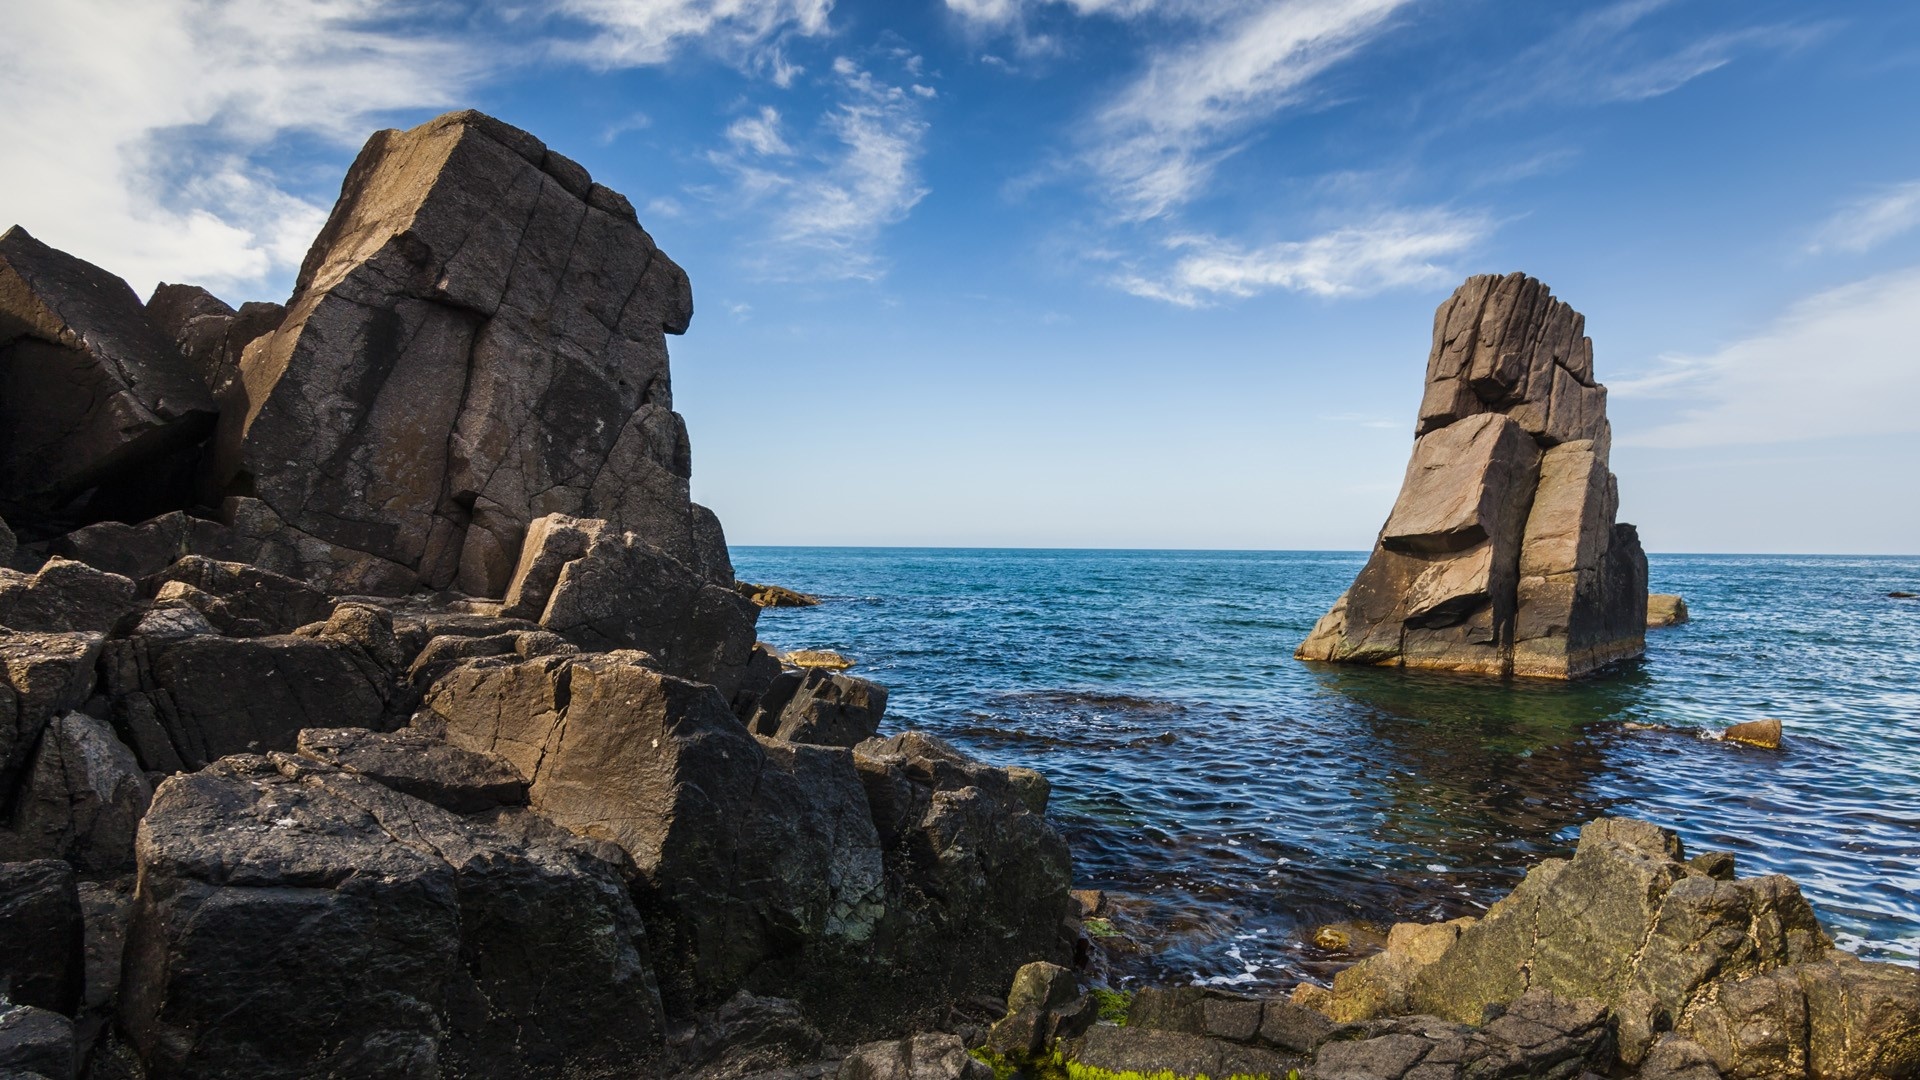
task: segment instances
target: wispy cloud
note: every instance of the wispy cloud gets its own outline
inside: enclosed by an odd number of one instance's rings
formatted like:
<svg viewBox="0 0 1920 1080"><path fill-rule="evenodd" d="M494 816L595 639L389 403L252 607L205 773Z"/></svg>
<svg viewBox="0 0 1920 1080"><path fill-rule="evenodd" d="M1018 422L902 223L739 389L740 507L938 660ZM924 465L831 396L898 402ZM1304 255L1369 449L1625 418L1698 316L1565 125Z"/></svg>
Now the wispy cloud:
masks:
<svg viewBox="0 0 1920 1080"><path fill-rule="evenodd" d="M1220 160L1231 154L1252 125L1306 99L1313 79L1384 32L1392 15L1410 0L1295 0L1264 7L1215 27L1197 41L1161 52L1150 61L1144 73L1093 119L1091 129L1095 145L1086 156L1122 217L1137 221L1159 217L1198 194Z"/></svg>
<svg viewBox="0 0 1920 1080"><path fill-rule="evenodd" d="M1808 250L1814 253L1833 251L1856 253L1864 252L1920 225L1920 179L1889 186L1847 203L1819 228Z"/></svg>
<svg viewBox="0 0 1920 1080"><path fill-rule="evenodd" d="M8 147L9 167L0 171L0 207L43 239L123 274L141 291L161 278L196 280L220 289L255 284L296 264L324 214L323 207L288 192L282 177L257 161L256 151L287 132L304 132L351 146L375 125L370 118L393 109L449 106L487 70L487 60L413 4L358 0L246 3L185 0L78 0L69 4L8 4L6 35L0 35L0 144Z"/></svg>
<svg viewBox="0 0 1920 1080"><path fill-rule="evenodd" d="M1658 369L1635 378L1610 380L1611 395L1626 402L1657 397L1683 402L1679 419L1636 433L1626 429L1622 445L1674 448L1781 442L1826 437L1920 432L1920 415L1911 404L1920 398L1920 364L1914 363L1913 342L1920 339L1920 268L1911 268L1822 292L1800 301L1766 329L1708 355L1664 357Z"/></svg>
<svg viewBox="0 0 1920 1080"><path fill-rule="evenodd" d="M1668 94L1705 75L1731 64L1743 53L1797 49L1828 32L1827 25L1773 24L1726 29L1676 42L1671 31L1646 25L1653 15L1672 6L1675 0L1621 0L1571 19L1563 28L1521 53L1505 71L1495 76L1479 99L1476 111L1502 112L1542 101L1591 105L1644 100Z"/></svg>
<svg viewBox="0 0 1920 1080"><path fill-rule="evenodd" d="M553 47L562 55L605 68L642 66L663 63L682 47L697 42L719 51L738 63L763 67L778 84L787 85L795 74L780 48L781 39L791 36L811 37L826 34L834 0L558 0L555 11L584 23L592 30L588 36L557 41Z"/></svg>
<svg viewBox="0 0 1920 1080"><path fill-rule="evenodd" d="M884 270L877 248L881 230L904 219L928 192L919 169L928 127L924 105L938 95L932 87L911 81L900 86L880 79L850 58L840 57L832 65L835 98L810 139L798 142L779 112L766 106L728 126L725 146L710 153L708 158L734 181L725 198L764 210L772 246L757 256L757 269L769 278L878 278ZM909 70L919 65L917 56L902 63Z"/></svg>
<svg viewBox="0 0 1920 1080"><path fill-rule="evenodd" d="M1242 298L1277 289L1325 297L1365 295L1394 288L1438 284L1458 275L1443 262L1470 250L1492 230L1485 216L1433 209L1383 213L1364 223L1337 228L1306 240L1281 242L1249 249L1211 236L1184 235L1169 242L1169 247L1184 253L1162 274L1124 273L1112 278L1114 285L1136 295L1188 307L1202 306L1227 298Z"/></svg>

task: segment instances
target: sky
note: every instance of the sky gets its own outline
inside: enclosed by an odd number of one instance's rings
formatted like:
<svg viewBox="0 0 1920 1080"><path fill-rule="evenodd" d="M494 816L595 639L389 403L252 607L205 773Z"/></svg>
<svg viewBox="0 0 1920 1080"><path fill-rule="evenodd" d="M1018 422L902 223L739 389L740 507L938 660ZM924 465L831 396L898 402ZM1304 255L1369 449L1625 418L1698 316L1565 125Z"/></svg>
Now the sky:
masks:
<svg viewBox="0 0 1920 1080"><path fill-rule="evenodd" d="M734 544L1360 549L1369 545L1391 506L1410 448L1434 309L1469 274L1525 270L1585 314L1609 400L1622 511L1651 551L1915 553L1920 543L1920 8L1907 0L1818 4L1747 0L490 0L0 0L0 217L123 276L143 295L159 280L202 283L228 300L281 299L366 135L472 106L528 129L631 198L651 235L691 274L697 311L689 334L671 340L675 399L693 437L695 498L717 509Z"/></svg>

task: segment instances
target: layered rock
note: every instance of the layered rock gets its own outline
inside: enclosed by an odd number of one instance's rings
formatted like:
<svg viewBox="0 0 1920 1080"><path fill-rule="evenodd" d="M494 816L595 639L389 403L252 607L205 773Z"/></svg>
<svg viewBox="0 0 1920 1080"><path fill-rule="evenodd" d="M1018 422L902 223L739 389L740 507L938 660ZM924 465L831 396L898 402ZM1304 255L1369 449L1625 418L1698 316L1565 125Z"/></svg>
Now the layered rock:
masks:
<svg viewBox="0 0 1920 1080"><path fill-rule="evenodd" d="M662 1020L641 926L618 866L537 819L462 817L314 758L239 756L161 784L139 838L140 882L128 945L120 1022L152 1077L463 1076L626 1076L658 1046Z"/></svg>
<svg viewBox="0 0 1920 1080"><path fill-rule="evenodd" d="M283 322L245 347L223 408L216 460L222 481L257 497L293 531L400 566L420 583L494 597L505 591L528 523L551 512L603 519L692 567L718 523L688 501L689 452L684 422L672 409L664 334L684 332L693 312L687 278L638 224L630 203L532 136L476 112L443 116L409 131L376 132L349 171L336 207L303 264Z"/></svg>
<svg viewBox="0 0 1920 1080"><path fill-rule="evenodd" d="M1778 875L1736 880L1731 859L1720 852L1688 861L1675 834L1640 821L1603 818L1584 827L1572 859L1548 859L1481 918L1395 928L1387 950L1339 973L1331 990L1300 995L1339 1022L1360 1022L1397 1014L1429 1015L1460 1024L1478 1023L1538 991L1604 1005L1617 1036L1619 1059L1626 1064L1699 1059L1728 1077L1817 1076L1833 1080L1920 1075L1920 972L1908 967L1864 962L1834 949L1793 881Z"/></svg>
<svg viewBox="0 0 1920 1080"><path fill-rule="evenodd" d="M1647 563L1632 525L1616 524L1617 485L1608 467L1610 441L1605 388L1593 380L1592 346L1581 316L1531 277L1472 277L1438 310L1414 449L1398 498L1365 568L1295 653L1300 659L1560 678L1577 677L1644 651Z"/></svg>
<svg viewBox="0 0 1920 1080"><path fill-rule="evenodd" d="M44 512L58 509L98 486L137 480L155 461L202 438L215 422L214 401L174 346L152 327L138 298L123 280L96 266L45 245L17 225L0 235L0 505Z"/></svg>

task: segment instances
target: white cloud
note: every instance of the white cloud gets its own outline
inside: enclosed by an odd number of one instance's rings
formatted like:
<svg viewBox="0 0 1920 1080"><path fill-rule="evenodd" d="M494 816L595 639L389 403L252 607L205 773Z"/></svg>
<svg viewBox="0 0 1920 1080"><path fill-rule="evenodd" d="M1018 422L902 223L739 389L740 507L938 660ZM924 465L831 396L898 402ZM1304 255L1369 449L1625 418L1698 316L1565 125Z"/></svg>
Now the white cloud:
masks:
<svg viewBox="0 0 1920 1080"><path fill-rule="evenodd" d="M1331 298L1369 294L1393 288L1444 283L1458 274L1440 261L1462 254L1481 241L1492 228L1485 217L1442 210L1386 212L1362 224L1342 227L1302 241L1281 242L1251 249L1208 236L1179 236L1168 246L1185 251L1163 275L1128 273L1114 277L1113 284L1133 294L1189 307L1280 289Z"/></svg>
<svg viewBox="0 0 1920 1080"><path fill-rule="evenodd" d="M1611 382L1612 397L1628 402L1656 397L1683 401L1680 419L1638 432L1616 421L1623 445L1681 449L1720 445L1771 443L1836 436L1862 436L1920 432L1920 369L1913 343L1920 338L1920 268L1910 268L1822 292L1798 302L1764 331L1704 356L1662 357L1661 369L1637 378Z"/></svg>
<svg viewBox="0 0 1920 1080"><path fill-rule="evenodd" d="M837 98L820 120L815 138L795 144L782 129L781 115L769 107L728 127L727 148L711 152L708 159L734 178L726 198L766 211L773 246L758 258L758 270L770 277L808 279L831 278L875 279L883 272L876 248L881 230L904 219L927 193L919 169L928 127L923 107L937 92L921 84L895 85L881 80L849 58L840 56L832 66Z"/></svg>
<svg viewBox="0 0 1920 1080"><path fill-rule="evenodd" d="M798 72L779 53L778 42L787 35L816 36L826 34L834 0L559 0L554 10L589 24L594 32L589 38L560 43L557 48L564 55L603 67L626 67L660 64L689 42L702 42L746 64L764 66L777 84L786 87Z"/></svg>
<svg viewBox="0 0 1920 1080"><path fill-rule="evenodd" d="M1809 250L1815 253L1834 250L1855 253L1865 252L1920 225L1920 179L1889 186L1871 195L1854 200L1839 210L1819 229Z"/></svg>
<svg viewBox="0 0 1920 1080"><path fill-rule="evenodd" d="M1565 27L1521 53L1504 73L1490 80L1475 111L1503 111L1547 99L1583 105L1638 101L1669 94L1698 78L1730 64L1744 51L1797 48L1826 32L1822 26L1766 25L1725 30L1675 45L1644 24L1649 17L1672 4L1674 0L1622 0L1572 19Z"/></svg>
<svg viewBox="0 0 1920 1080"><path fill-rule="evenodd" d="M946 0L947 7L968 22L987 27L1003 27L1019 22L1035 10L1049 6L1064 6L1081 15L1103 14L1130 17L1158 11L1188 10L1197 6L1193 0ZM1209 5L1216 8L1227 6L1217 2Z"/></svg>
<svg viewBox="0 0 1920 1080"><path fill-rule="evenodd" d="M1258 121L1306 98L1309 82L1383 32L1391 15L1410 0L1294 0L1265 7L1221 26L1198 41L1156 55L1142 76L1094 119L1092 127L1098 145L1087 156L1124 216L1138 221L1158 217L1199 193L1218 161L1235 151L1231 143Z"/></svg>
<svg viewBox="0 0 1920 1080"><path fill-rule="evenodd" d="M0 207L43 240L126 276L139 292L161 279L197 281L220 289L256 285L296 264L324 215L324 207L286 193L278 177L255 161L253 152L283 133L298 130L347 144L358 142L386 109L450 106L485 69L481 56L419 21L414 4L359 0L67 0L58 4L4 0L5 35L0 35L0 144L8 148L8 167L0 171Z"/></svg>
<svg viewBox="0 0 1920 1080"><path fill-rule="evenodd" d="M764 105L755 115L738 119L726 129L726 137L735 148L762 156L789 156L794 152L780 133L781 118L777 109Z"/></svg>

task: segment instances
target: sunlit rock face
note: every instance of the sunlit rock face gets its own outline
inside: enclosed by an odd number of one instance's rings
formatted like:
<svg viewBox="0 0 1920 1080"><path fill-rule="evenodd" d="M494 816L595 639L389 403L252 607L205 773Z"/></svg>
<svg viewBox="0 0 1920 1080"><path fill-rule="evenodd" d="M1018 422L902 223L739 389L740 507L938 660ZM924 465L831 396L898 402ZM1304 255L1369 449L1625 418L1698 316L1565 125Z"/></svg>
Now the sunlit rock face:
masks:
<svg viewBox="0 0 1920 1080"><path fill-rule="evenodd" d="M1594 380L1592 340L1584 335L1584 318L1532 277L1518 274L1473 276L1438 308L1415 444L1403 485L1366 567L1295 653L1299 659L1558 678L1574 678L1644 652L1647 564L1634 526L1616 523L1618 488L1609 467L1610 436L1605 387Z"/></svg>
<svg viewBox="0 0 1920 1080"><path fill-rule="evenodd" d="M684 422L672 409L665 334L684 332L693 312L688 278L639 225L629 202L527 133L476 112L461 112L406 130L372 135L345 179L339 201L308 254L279 328L247 344L225 396L216 446L217 471L228 492L255 496L293 530L400 568L399 580L497 598L508 584L528 523L551 512L604 519L690 566L706 562L716 523L688 500L690 456Z"/></svg>

